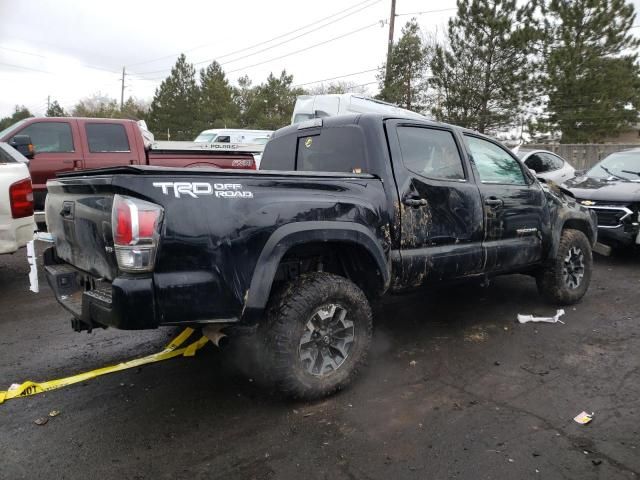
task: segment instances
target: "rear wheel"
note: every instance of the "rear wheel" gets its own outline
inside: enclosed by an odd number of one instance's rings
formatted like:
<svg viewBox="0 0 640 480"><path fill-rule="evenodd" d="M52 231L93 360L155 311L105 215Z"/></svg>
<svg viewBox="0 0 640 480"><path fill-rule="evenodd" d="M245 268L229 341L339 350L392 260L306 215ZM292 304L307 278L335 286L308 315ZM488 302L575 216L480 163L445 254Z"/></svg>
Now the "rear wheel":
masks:
<svg viewBox="0 0 640 480"><path fill-rule="evenodd" d="M568 305L578 302L584 295L589 287L593 265L591 246L588 239L584 233L578 230L570 229L563 230L556 256L547 267L542 270L537 277L537 284L540 294L551 302L563 305Z"/></svg>
<svg viewBox="0 0 640 480"><path fill-rule="evenodd" d="M273 378L279 389L288 395L297 398L315 398L331 394L349 384L365 363L372 336L372 318L370 306L362 290L346 278L331 274L319 272L303 275L286 286L284 290L273 300L263 332L270 360Z"/></svg>

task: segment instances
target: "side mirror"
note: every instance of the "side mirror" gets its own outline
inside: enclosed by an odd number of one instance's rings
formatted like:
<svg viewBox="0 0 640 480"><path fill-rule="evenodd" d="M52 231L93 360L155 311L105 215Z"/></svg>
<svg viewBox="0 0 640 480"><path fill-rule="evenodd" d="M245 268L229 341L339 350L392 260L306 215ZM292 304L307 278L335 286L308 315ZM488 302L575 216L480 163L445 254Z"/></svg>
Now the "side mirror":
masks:
<svg viewBox="0 0 640 480"><path fill-rule="evenodd" d="M35 157L35 152L33 144L29 135L15 135L8 143L30 161Z"/></svg>

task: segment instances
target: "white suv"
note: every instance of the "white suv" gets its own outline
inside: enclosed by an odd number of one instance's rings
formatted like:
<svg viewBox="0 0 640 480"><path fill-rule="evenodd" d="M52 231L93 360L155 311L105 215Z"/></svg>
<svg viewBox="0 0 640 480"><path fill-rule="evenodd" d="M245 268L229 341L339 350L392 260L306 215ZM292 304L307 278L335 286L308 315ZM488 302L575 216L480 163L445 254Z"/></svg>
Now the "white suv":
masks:
<svg viewBox="0 0 640 480"><path fill-rule="evenodd" d="M27 166L28 160L11 146L6 143L0 142L0 254L13 253L33 239L33 235L36 228L33 213L33 193L29 170Z"/></svg>

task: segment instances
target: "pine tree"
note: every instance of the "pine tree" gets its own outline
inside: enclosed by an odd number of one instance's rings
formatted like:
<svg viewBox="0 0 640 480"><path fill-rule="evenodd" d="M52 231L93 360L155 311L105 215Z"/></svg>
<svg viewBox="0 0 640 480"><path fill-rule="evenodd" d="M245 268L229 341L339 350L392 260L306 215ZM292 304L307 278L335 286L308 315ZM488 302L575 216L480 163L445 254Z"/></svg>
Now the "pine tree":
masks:
<svg viewBox="0 0 640 480"><path fill-rule="evenodd" d="M242 128L249 128L253 126L255 122L253 118L250 118L250 108L254 100L256 91L256 87L252 87L252 83L250 79L246 74L238 79L238 87L234 88L234 102L239 113L239 123Z"/></svg>
<svg viewBox="0 0 640 480"><path fill-rule="evenodd" d="M22 106L16 105L13 113L11 116L3 117L0 121L0 130L3 130L8 127L19 121L34 116L23 104Z"/></svg>
<svg viewBox="0 0 640 480"><path fill-rule="evenodd" d="M139 100L135 98L130 96L124 103L121 111L119 114L119 118L124 118L134 120L143 120L147 117L149 109L149 105L147 102Z"/></svg>
<svg viewBox="0 0 640 480"><path fill-rule="evenodd" d="M181 54L178 58L169 75L156 90L150 109L148 117L150 130L155 133L157 139L164 139L167 134L171 140L193 140L199 132L200 123L197 121L198 117L200 90L196 82L196 74L194 66L187 62L185 54Z"/></svg>
<svg viewBox="0 0 640 480"><path fill-rule="evenodd" d="M403 27L400 39L392 47L389 63L389 73L386 66L381 67L378 77L380 85L380 91L377 98L399 105L410 110L421 111L425 108L426 72L428 64L428 49L422 38L420 28L414 17Z"/></svg>
<svg viewBox="0 0 640 480"><path fill-rule="evenodd" d="M640 72L636 53L631 53L640 43L630 32L635 18L634 6L624 0L551 0L548 6L545 73L542 83L548 101L546 105L548 123L561 132L561 142L568 143L597 142L626 129L637 122L640 103Z"/></svg>
<svg viewBox="0 0 640 480"><path fill-rule="evenodd" d="M282 127L291 123L291 117L297 96L303 94L303 90L299 88L292 88L293 79L293 75L287 75L284 69L278 78L272 74L269 75L266 82L256 87L253 96L244 116L246 125L253 128L273 129L277 129Z"/></svg>
<svg viewBox="0 0 640 480"><path fill-rule="evenodd" d="M514 124L522 113L524 108L533 98L536 66L533 58L542 36L542 30L536 21L537 1L524 2L519 8L516 0L457 0L457 16L449 21L447 32L448 46L436 46L431 68L433 76L431 83L435 90L432 111L437 119L485 132Z"/></svg>
<svg viewBox="0 0 640 480"><path fill-rule="evenodd" d="M200 110L198 119L201 123L201 129L214 128L235 127L238 121L239 113L239 108L234 102L234 90L230 85L219 63L214 61L205 69L200 70Z"/></svg>
<svg viewBox="0 0 640 480"><path fill-rule="evenodd" d="M57 101L58 100L54 100L54 101L50 103L45 114L46 117L64 117L68 116L64 109L63 109Z"/></svg>

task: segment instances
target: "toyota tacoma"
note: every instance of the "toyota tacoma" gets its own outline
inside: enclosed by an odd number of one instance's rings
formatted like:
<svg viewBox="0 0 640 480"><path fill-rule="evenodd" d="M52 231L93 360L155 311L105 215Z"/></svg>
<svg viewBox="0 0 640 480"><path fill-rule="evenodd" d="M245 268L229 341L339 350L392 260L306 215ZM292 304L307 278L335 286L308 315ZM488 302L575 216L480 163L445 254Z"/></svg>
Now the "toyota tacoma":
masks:
<svg viewBox="0 0 640 480"><path fill-rule="evenodd" d="M60 303L71 312L76 330L108 326L124 329L147 329L168 325L219 327L228 335L255 334L266 353L274 382L289 395L308 398L329 394L347 385L366 360L372 333L371 302L384 295L440 283L522 272L534 277L542 295L558 305L578 302L588 289L592 268L592 247L596 240L595 215L559 188L542 185L510 151L491 138L457 127L423 120L364 114L311 120L278 130L265 148L261 172L129 166L65 174L49 182L45 216L55 243L44 255L46 276Z"/></svg>

